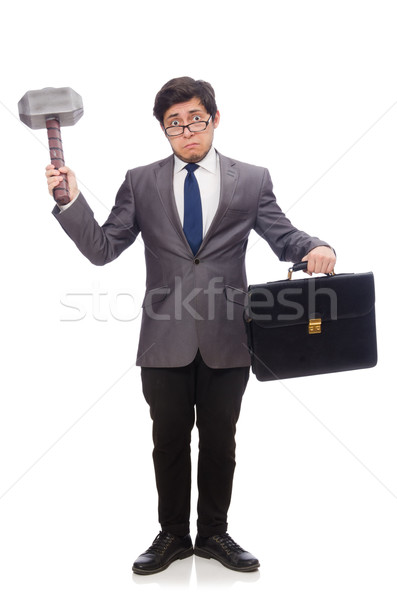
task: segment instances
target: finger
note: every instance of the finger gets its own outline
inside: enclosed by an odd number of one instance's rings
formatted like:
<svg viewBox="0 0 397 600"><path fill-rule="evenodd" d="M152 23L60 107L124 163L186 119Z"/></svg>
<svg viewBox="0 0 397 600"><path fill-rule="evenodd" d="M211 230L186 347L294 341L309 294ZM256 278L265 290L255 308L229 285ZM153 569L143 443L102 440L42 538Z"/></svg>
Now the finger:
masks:
<svg viewBox="0 0 397 600"><path fill-rule="evenodd" d="M319 261L317 265L317 269L316 273L322 273L327 274L333 272L334 262L332 259L322 259L324 260Z"/></svg>
<svg viewBox="0 0 397 600"><path fill-rule="evenodd" d="M53 177L48 180L48 187L49 191L52 191L55 187L59 185L63 179L63 177L59 176L57 177Z"/></svg>
<svg viewBox="0 0 397 600"><path fill-rule="evenodd" d="M328 261L324 261L324 259L321 259L316 261L315 269L314 271L316 274L325 273L328 265Z"/></svg>
<svg viewBox="0 0 397 600"><path fill-rule="evenodd" d="M59 170L55 169L54 169L46 171L46 175L47 179L48 179L54 176L60 176L60 174Z"/></svg>
<svg viewBox="0 0 397 600"><path fill-rule="evenodd" d="M328 265L327 273L332 273L334 270L336 262L336 260L332 259L331 259Z"/></svg>
<svg viewBox="0 0 397 600"><path fill-rule="evenodd" d="M66 166L59 167L59 169L58 170L63 173L69 175L74 176L74 173L71 168L65 165Z"/></svg>
<svg viewBox="0 0 397 600"><path fill-rule="evenodd" d="M314 273L316 273L316 261L313 257L309 257L308 263L307 270L311 276Z"/></svg>
<svg viewBox="0 0 397 600"><path fill-rule="evenodd" d="M313 260L311 271L316 274L319 273L319 261L317 260Z"/></svg>

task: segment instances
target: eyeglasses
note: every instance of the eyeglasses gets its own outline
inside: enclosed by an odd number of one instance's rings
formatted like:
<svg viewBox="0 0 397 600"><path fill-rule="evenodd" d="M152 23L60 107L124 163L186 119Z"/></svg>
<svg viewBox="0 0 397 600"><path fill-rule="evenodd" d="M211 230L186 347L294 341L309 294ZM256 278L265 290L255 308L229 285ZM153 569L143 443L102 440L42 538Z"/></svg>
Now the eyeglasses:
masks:
<svg viewBox="0 0 397 600"><path fill-rule="evenodd" d="M196 121L187 125L173 126L165 128L165 132L168 137L173 137L178 136L184 133L185 127L192 133L204 131L207 127L212 117L210 116L207 121Z"/></svg>

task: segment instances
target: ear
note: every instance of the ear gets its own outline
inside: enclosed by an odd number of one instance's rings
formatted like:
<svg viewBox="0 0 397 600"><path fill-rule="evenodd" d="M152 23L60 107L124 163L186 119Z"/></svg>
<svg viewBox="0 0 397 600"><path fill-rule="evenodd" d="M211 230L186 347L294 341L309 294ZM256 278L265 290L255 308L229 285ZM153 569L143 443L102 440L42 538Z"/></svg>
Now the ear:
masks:
<svg viewBox="0 0 397 600"><path fill-rule="evenodd" d="M215 118L213 120L213 124L214 128L217 128L219 124L220 120L220 114L219 110L218 110L215 115Z"/></svg>

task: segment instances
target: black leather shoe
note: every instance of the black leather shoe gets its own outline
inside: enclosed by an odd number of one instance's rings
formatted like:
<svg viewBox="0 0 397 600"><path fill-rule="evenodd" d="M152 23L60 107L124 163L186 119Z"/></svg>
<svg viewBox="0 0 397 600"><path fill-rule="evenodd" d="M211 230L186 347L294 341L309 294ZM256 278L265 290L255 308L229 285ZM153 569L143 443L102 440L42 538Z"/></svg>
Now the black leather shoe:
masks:
<svg viewBox="0 0 397 600"><path fill-rule="evenodd" d="M157 573L166 569L173 561L186 558L193 555L193 550L192 541L190 535L183 537L179 537L169 533L164 532L160 532L157 536L152 544L145 553L141 554L133 564L132 569L134 573L145 575Z"/></svg>
<svg viewBox="0 0 397 600"><path fill-rule="evenodd" d="M206 538L197 535L195 543L194 554L200 557L209 559L213 558L217 560L224 566L230 569L238 571L247 572L258 569L260 565L258 559L248 552L244 550L226 533L224 534L219 534Z"/></svg>

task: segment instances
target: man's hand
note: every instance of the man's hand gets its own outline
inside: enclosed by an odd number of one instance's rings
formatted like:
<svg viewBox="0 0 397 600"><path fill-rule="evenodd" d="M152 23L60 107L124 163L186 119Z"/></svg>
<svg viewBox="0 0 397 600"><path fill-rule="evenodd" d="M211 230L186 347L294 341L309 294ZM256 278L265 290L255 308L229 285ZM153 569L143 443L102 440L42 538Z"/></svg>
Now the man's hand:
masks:
<svg viewBox="0 0 397 600"><path fill-rule="evenodd" d="M305 256L300 260L304 261L308 261L308 266L305 272L311 275L314 273L331 273L334 269L336 261L336 257L334 252L331 247L325 246L318 246L313 249Z"/></svg>
<svg viewBox="0 0 397 600"><path fill-rule="evenodd" d="M48 190L51 196L53 195L53 191L56 186L66 177L69 185L70 195L70 199L73 200L79 193L76 178L74 172L68 167L62 167L58 170L51 164L46 167L46 174L47 180Z"/></svg>

